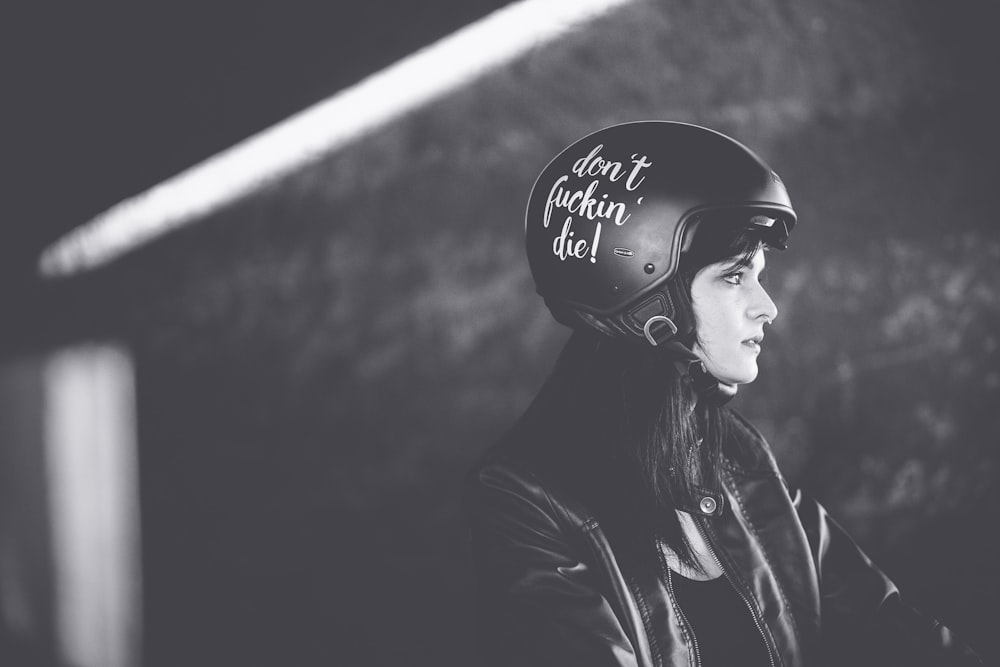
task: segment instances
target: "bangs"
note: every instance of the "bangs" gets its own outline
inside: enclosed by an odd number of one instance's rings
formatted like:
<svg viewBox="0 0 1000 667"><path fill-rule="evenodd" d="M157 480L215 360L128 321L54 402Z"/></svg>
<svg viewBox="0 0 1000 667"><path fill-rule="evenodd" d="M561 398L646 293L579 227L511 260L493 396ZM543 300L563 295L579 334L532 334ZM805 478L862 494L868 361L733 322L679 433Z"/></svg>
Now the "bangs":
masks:
<svg viewBox="0 0 1000 667"><path fill-rule="evenodd" d="M764 230L752 223L753 214L745 212L727 212L702 219L695 234L690 247L680 258L679 272L691 279L697 271L706 266L721 262L731 261L731 268L749 266L753 258L760 249L767 246Z"/></svg>

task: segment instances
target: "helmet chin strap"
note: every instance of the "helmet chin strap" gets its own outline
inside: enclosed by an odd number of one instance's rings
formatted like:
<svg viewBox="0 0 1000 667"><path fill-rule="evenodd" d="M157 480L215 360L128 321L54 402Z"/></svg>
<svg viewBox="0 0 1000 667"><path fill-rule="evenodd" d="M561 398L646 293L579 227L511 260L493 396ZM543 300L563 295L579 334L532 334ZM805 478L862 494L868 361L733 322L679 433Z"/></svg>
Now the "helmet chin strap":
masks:
<svg viewBox="0 0 1000 667"><path fill-rule="evenodd" d="M707 405L722 406L737 394L737 385L723 382L711 374L693 350L695 332L693 310L688 292L678 279L670 279L659 291L627 312L632 321L643 322L642 333L649 344L670 354L679 373L690 377L699 402Z"/></svg>
<svg viewBox="0 0 1000 667"><path fill-rule="evenodd" d="M689 364L688 373L692 380L694 388L699 400L718 407L722 406L733 398L737 392L737 385L724 383L708 372L701 360Z"/></svg>
<svg viewBox="0 0 1000 667"><path fill-rule="evenodd" d="M734 384L724 383L709 372L702 361L688 346L677 340L671 340L658 346L674 356L674 364L680 374L691 378L692 384L699 401L709 405L720 407L730 401L737 394L738 386Z"/></svg>

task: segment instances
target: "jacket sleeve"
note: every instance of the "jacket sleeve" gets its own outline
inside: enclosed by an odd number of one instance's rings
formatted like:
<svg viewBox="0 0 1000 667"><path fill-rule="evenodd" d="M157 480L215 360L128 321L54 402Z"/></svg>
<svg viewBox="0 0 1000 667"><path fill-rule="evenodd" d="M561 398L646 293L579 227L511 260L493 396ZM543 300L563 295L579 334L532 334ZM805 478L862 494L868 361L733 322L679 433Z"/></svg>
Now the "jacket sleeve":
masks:
<svg viewBox="0 0 1000 667"><path fill-rule="evenodd" d="M580 555L587 550L581 530L565 525L546 491L531 476L512 472L503 465L491 465L478 469L468 478L465 493L465 511L470 533L472 555L478 581L481 649L489 664L522 667L571 665L581 667L633 667L638 664L630 640L605 597L600 592L595 572Z"/></svg>
<svg viewBox="0 0 1000 667"><path fill-rule="evenodd" d="M896 586L860 549L818 502L794 489L793 500L812 548L820 585L823 636L828 656L836 656L829 664L891 664L947 666L973 666L984 664L967 645L946 627L904 603Z"/></svg>

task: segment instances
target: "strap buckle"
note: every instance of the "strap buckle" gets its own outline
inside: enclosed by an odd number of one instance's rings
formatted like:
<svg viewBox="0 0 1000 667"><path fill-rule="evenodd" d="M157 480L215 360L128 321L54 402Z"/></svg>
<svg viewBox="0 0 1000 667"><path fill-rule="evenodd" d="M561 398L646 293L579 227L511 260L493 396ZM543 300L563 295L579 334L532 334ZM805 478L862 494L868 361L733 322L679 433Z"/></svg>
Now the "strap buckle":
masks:
<svg viewBox="0 0 1000 667"><path fill-rule="evenodd" d="M677 327L671 319L663 315L656 315L647 319L643 327L643 332L646 338L652 346L657 346L659 343L669 339L677 333ZM659 328L659 332L661 336L660 340L657 340L652 329L654 325L661 322L668 326Z"/></svg>

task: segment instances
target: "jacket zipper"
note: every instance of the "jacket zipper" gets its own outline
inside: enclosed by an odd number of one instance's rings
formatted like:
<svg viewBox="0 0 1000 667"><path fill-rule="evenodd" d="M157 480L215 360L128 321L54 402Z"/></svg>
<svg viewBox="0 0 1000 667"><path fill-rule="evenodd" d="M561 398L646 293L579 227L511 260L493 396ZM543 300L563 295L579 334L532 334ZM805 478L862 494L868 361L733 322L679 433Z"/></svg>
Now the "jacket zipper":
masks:
<svg viewBox="0 0 1000 667"><path fill-rule="evenodd" d="M763 627L763 623L742 587L735 582L723 565L707 532L696 516L695 522L705 541L713 558L734 589L743 601L749 612L760 635L768 654L771 667L776 667L775 658Z"/></svg>
<svg viewBox="0 0 1000 667"><path fill-rule="evenodd" d="M700 655L697 639L692 626L684 614L674 592L672 578L672 574L662 550L662 545L658 545L659 556L661 568L664 574L668 594L677 613L680 621L691 640L694 658L693 663L694 667L700 667L701 664Z"/></svg>

